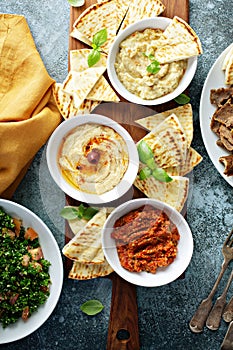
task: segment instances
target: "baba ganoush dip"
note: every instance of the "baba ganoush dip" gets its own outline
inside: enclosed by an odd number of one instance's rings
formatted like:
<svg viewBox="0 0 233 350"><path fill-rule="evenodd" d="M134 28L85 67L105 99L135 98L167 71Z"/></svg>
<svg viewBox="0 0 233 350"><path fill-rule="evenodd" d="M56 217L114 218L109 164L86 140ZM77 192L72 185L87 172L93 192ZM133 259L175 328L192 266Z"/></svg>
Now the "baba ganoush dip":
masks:
<svg viewBox="0 0 233 350"><path fill-rule="evenodd" d="M142 31L137 31L130 35L120 43L119 51L116 56L115 67L116 72L119 79L126 89L132 93L143 99L150 100L158 98L168 94L175 90L184 74L187 67L187 60L180 60L165 64L160 64L160 69L158 73L152 74L147 71L147 67L151 62L147 55L153 55L156 61L156 50L161 44L160 38L163 32L161 29L156 29L148 28Z"/></svg>
<svg viewBox="0 0 233 350"><path fill-rule="evenodd" d="M124 140L115 130L110 127L97 124L91 124L87 123L76 127L65 138L61 146L58 158L58 162L64 177L69 183L79 190L88 193L97 194L99 195L111 190L121 181L127 169L129 161L127 146Z"/></svg>

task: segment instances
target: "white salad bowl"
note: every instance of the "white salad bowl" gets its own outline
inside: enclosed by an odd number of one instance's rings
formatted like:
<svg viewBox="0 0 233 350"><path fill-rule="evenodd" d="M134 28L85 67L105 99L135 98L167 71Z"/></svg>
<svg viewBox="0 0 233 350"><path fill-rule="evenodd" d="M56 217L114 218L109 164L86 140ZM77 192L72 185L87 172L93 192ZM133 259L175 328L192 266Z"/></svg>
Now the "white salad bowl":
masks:
<svg viewBox="0 0 233 350"><path fill-rule="evenodd" d="M114 201L119 199L129 191L137 175L139 163L139 159L136 145L129 133L119 124L110 118L97 114L88 114L72 118L62 122L55 130L49 139L46 152L48 168L52 177L57 185L59 186L62 191L72 198L85 203L94 204L102 204ZM127 148L129 163L124 175L117 185L110 190L101 194L90 193L82 191L68 182L64 177L58 163L58 156L61 145L65 137L76 128L85 124L94 124L107 126L115 130L124 140Z"/></svg>
<svg viewBox="0 0 233 350"><path fill-rule="evenodd" d="M12 201L3 199L0 199L0 206L4 211L11 216L22 220L22 224L25 228L32 227L38 234L39 242L43 252L44 258L50 262L49 272L51 281L50 290L50 294L46 302L42 305L25 321L21 319L5 328L0 327L0 345L18 340L27 336L35 331L46 321L53 311L59 299L63 283L63 264L61 254L57 243L52 233L42 220L35 214L27 208Z"/></svg>
<svg viewBox="0 0 233 350"><path fill-rule="evenodd" d="M171 23L172 19L165 17L156 17L152 18L147 18L134 23L128 27L118 34L113 43L109 52L107 62L107 70L110 81L115 90L124 98L128 101L138 104L145 105L157 105L165 103L172 100L184 92L192 80L196 71L197 65L197 56L189 58L186 70L177 87L175 90L161 97L154 99L143 99L128 91L118 78L115 68L115 64L116 56L119 51L119 46L123 40L129 36L136 31L141 31L147 28L160 29L165 30L167 26Z"/></svg>
<svg viewBox="0 0 233 350"><path fill-rule="evenodd" d="M102 233L102 245L105 257L116 273L124 279L133 284L146 287L154 287L168 284L181 276L188 266L192 256L193 250L193 240L191 231L187 222L183 216L175 209L167 204L157 200L148 198L142 198L138 199L134 199L124 203L114 209L105 222ZM130 212L144 205L150 205L155 208L165 212L169 218L176 226L179 232L180 236L178 243L178 250L176 258L171 264L166 267L162 267L158 268L155 274L143 271L141 272L131 272L121 266L116 246L115 240L111 236L115 222L121 217Z"/></svg>

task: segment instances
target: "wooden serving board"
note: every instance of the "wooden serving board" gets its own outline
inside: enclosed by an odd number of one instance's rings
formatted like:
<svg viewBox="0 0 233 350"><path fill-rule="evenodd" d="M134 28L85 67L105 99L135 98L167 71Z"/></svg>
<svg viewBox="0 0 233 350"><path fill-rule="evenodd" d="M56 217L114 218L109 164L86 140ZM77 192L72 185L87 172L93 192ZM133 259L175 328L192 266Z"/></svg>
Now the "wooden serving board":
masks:
<svg viewBox="0 0 233 350"><path fill-rule="evenodd" d="M107 350L140 350L138 320L137 304L136 287L124 280L114 272L110 276L112 283L112 298L109 323L107 345ZM133 122L137 119L142 118L152 114L156 111L160 112L177 106L174 101L169 102L163 105L146 107L127 102L119 96L122 102L118 103L102 103L92 112L107 116L117 121L126 128L136 142L145 135L145 131ZM189 22L189 0L162 0L167 9L160 16L172 18L176 15ZM85 5L78 8L70 7L70 33L73 28L73 24L80 14L88 7L97 2L94 0L85 0ZM81 42L69 36L69 50L72 50L89 47ZM66 225L66 243L73 236L68 224ZM67 196L66 199L68 205L78 205L79 203ZM134 189L134 199L143 195L136 189ZM71 262L67 260L65 268L68 272L71 266Z"/></svg>

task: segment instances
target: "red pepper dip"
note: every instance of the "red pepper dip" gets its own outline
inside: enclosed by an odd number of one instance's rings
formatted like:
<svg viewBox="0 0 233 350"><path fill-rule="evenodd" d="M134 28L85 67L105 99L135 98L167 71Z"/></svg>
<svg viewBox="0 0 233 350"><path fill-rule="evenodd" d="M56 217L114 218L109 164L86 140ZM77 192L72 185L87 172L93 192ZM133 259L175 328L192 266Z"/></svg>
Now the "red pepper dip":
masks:
<svg viewBox="0 0 233 350"><path fill-rule="evenodd" d="M156 273L158 267L165 267L171 264L177 256L177 247L180 236L177 228L173 222L171 222L166 213L149 205L145 205L124 215L115 222L111 237L115 239L119 258L122 267L132 272L137 272L146 271L152 273Z"/></svg>

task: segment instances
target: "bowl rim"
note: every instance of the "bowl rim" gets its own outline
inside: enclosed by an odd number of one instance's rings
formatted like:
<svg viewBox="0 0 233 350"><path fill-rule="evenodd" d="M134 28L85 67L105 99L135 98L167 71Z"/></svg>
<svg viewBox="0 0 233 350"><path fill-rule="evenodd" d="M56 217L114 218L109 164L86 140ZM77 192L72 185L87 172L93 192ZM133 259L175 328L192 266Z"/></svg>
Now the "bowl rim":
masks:
<svg viewBox="0 0 233 350"><path fill-rule="evenodd" d="M188 224L183 215L174 208L164 202L154 199L145 197L147 198L137 198L121 204L113 210L106 220L102 232L102 247L105 257L109 264L117 274L127 281L138 286L149 287L158 287L170 283L182 275L188 266L192 257L194 247L192 233ZM155 274L144 272L132 272L128 271L121 266L116 248L115 241L114 239L110 237L113 228L112 226L116 220L132 210L136 209L145 204L149 204L166 212L170 219L178 226L181 237L177 247L181 247L182 251L178 251L177 256L173 263L166 267L165 269L161 268ZM183 248L184 242L188 243L188 247ZM184 256L181 262L180 257L182 253Z"/></svg>
<svg viewBox="0 0 233 350"><path fill-rule="evenodd" d="M118 199L124 195L132 186L137 174L139 165L139 158L136 145L132 137L125 128L111 118L98 114L93 113L91 114L85 114L77 118L76 117L63 121L54 131L50 137L47 145L46 154L47 164L51 175L56 184L68 195L72 198L82 202L93 204L104 204ZM62 176L57 160L57 153L63 139L71 130L81 125L89 123L92 124L106 125L112 128L121 136L122 136L126 144L129 156L129 162L128 167L122 179L114 188L109 191L99 195L95 194L87 193L80 191L69 184Z"/></svg>
<svg viewBox="0 0 233 350"><path fill-rule="evenodd" d="M164 29L171 23L172 19L167 17L158 16L158 17L149 18L145 18L132 24L127 27L117 35L109 51L107 59L107 71L109 79L112 85L117 92L124 98L128 101L138 104L151 106L152 105L159 105L170 101L178 96L185 91L191 82L195 74L197 67L197 56L191 57L187 59L188 62L186 70L179 84L176 89L169 93L165 95L152 100L145 100L128 91L120 81L117 76L114 66L115 59L116 55L119 50L119 44L127 37L134 32L138 30L142 30L148 28L160 28Z"/></svg>
<svg viewBox="0 0 233 350"><path fill-rule="evenodd" d="M22 221L24 227L32 225L39 235L39 239L45 258L51 262L51 267L50 276L52 281L50 294L44 305L41 305L39 309L33 313L27 323L20 320L4 329L0 326L2 334L0 341L0 344L4 344L19 340L31 334L43 325L50 316L55 308L59 300L63 285L63 279L64 275L62 258L59 247L55 238L50 229L40 217L32 211L26 207L11 200L0 198L0 207L10 215L19 217ZM44 247L46 243L47 248Z"/></svg>

